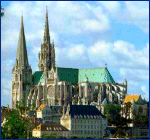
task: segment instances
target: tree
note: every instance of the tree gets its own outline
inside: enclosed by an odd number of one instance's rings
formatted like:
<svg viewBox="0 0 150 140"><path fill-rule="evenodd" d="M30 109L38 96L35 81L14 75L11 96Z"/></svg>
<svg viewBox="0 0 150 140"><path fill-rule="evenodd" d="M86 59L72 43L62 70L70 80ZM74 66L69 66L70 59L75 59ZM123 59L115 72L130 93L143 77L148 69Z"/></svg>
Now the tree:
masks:
<svg viewBox="0 0 150 140"><path fill-rule="evenodd" d="M3 12L4 8L2 8L2 7L1 5L1 17L4 16L4 10Z"/></svg>
<svg viewBox="0 0 150 140"><path fill-rule="evenodd" d="M121 115L120 117L121 106L117 104L106 104L105 107L104 111L106 112L104 112L107 119L108 119L108 123L111 124L118 125L116 126L120 125L120 121Z"/></svg>
<svg viewBox="0 0 150 140"><path fill-rule="evenodd" d="M25 113L25 109L28 109L22 105L24 105L22 101L21 100L17 106L17 109L14 109L14 110L7 113L6 118L7 121L6 122L2 128L1 131L1 138L8 139L24 139L29 138L29 134L32 130L34 128L34 124L33 121L34 123L33 119L35 118L29 118L29 117L27 118Z"/></svg>
<svg viewBox="0 0 150 140"><path fill-rule="evenodd" d="M25 139L26 137L26 128L24 127L25 125L25 121L22 119L18 110L14 110L10 112L9 112L7 116L6 117L7 122L4 125L2 129L2 133L1 138L8 139L16 139L21 138Z"/></svg>

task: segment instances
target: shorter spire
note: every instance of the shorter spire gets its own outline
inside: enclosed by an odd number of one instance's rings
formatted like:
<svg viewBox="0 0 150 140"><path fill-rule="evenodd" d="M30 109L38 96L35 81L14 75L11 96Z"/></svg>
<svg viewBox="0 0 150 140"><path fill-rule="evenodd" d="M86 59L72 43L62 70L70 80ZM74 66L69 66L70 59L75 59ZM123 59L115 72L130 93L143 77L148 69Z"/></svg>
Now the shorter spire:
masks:
<svg viewBox="0 0 150 140"><path fill-rule="evenodd" d="M18 66L23 67L25 67L29 65L28 62L28 58L26 44L25 36L24 29L23 18L23 14L21 17L21 23L19 37L18 45L17 52L16 64L18 64Z"/></svg>

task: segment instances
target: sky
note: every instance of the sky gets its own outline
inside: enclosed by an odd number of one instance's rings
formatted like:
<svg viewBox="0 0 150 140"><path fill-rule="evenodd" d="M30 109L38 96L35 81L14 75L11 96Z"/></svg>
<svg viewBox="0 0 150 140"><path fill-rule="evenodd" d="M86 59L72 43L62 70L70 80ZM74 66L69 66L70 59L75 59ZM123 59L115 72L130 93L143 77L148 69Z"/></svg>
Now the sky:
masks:
<svg viewBox="0 0 150 140"><path fill-rule="evenodd" d="M46 10L46 4L48 9L49 15L50 39L55 42L56 56L56 66L62 67L79 68L103 68L107 62L107 67L114 79L118 83L123 83L126 78L128 82L128 94L139 94L148 101L149 99L149 1L74 1L1 1L1 4L4 8L4 17L1 18L1 105L11 105L11 71L15 63L20 27L20 19L23 12L26 43L28 54L28 58L33 72L38 71L38 55L43 39Z"/></svg>

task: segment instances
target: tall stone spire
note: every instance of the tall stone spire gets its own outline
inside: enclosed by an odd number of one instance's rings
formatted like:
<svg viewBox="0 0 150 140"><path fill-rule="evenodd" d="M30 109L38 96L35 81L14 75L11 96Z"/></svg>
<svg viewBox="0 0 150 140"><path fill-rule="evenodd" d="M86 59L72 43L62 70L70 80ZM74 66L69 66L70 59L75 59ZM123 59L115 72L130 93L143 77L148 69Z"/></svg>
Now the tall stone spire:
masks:
<svg viewBox="0 0 150 140"><path fill-rule="evenodd" d="M19 68L24 68L29 65L28 62L28 58L26 46L26 43L24 30L23 19L23 14L21 17L21 25L20 29L19 38L17 52L16 62L17 66L21 67Z"/></svg>
<svg viewBox="0 0 150 140"><path fill-rule="evenodd" d="M12 108L16 108L16 106L19 102L20 101L24 101L25 105L26 105L27 102L26 101L29 91L29 86L32 85L32 70L30 66L29 67L28 58L26 44L24 28L23 21L23 16L21 16L21 24L19 36L17 51L16 62L12 70L12 91L11 89L12 97Z"/></svg>
<svg viewBox="0 0 150 140"><path fill-rule="evenodd" d="M45 72L50 70L52 70L50 69L55 67L55 50L54 43L51 43L50 38L49 24L48 19L48 10L46 6L46 11L45 26L44 30L43 43L41 45L41 50L38 55L39 57L39 62L38 66L40 71L45 71Z"/></svg>
<svg viewBox="0 0 150 140"><path fill-rule="evenodd" d="M48 10L46 6L46 13L45 26L44 32L43 43L50 44L50 37L49 28L48 15Z"/></svg>

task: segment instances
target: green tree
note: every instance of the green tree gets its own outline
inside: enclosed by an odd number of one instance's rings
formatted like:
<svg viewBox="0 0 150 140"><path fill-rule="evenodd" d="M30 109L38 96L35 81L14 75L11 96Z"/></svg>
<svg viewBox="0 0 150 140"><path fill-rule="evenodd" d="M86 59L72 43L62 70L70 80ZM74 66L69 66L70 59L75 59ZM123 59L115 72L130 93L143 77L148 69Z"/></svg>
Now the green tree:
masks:
<svg viewBox="0 0 150 140"><path fill-rule="evenodd" d="M104 111L105 109L105 112L104 112L107 119L108 119L108 123L109 125L113 124L118 126L119 125L120 125L121 118L120 114L121 108L121 106L117 104L106 104L105 107Z"/></svg>
<svg viewBox="0 0 150 140"><path fill-rule="evenodd" d="M6 117L7 122L4 125L2 129L2 133L1 138L8 139L17 139L21 138L25 139L26 138L26 134L25 121L22 119L18 110L14 110L10 112L9 112L7 116Z"/></svg>
<svg viewBox="0 0 150 140"><path fill-rule="evenodd" d="M4 16L4 7L3 9L1 5L1 17Z"/></svg>
<svg viewBox="0 0 150 140"><path fill-rule="evenodd" d="M25 111L27 108L23 106L25 104L22 101L18 103L17 108L18 109L14 109L14 110L7 113L6 118L7 121L6 122L2 128L1 131L1 138L8 139L24 139L29 138L29 133L31 133L33 128L34 128L34 118L32 118L26 117Z"/></svg>

